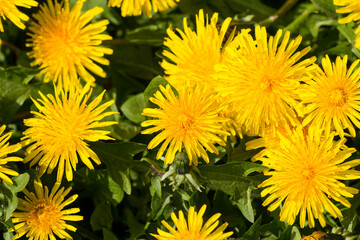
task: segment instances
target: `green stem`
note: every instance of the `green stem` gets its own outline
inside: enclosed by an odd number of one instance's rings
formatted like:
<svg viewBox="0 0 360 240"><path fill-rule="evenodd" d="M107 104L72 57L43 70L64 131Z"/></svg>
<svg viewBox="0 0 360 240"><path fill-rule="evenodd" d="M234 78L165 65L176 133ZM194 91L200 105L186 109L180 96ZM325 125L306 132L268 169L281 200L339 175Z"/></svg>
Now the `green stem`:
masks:
<svg viewBox="0 0 360 240"><path fill-rule="evenodd" d="M279 18L287 13L299 0L287 0L277 11L275 14L262 21L260 24L262 26L268 26L272 24L274 22Z"/></svg>
<svg viewBox="0 0 360 240"><path fill-rule="evenodd" d="M295 30L297 27L299 25L307 19L310 14L316 11L316 6L312 4L311 6L306 9L303 13L288 25L285 29L286 30L291 32Z"/></svg>

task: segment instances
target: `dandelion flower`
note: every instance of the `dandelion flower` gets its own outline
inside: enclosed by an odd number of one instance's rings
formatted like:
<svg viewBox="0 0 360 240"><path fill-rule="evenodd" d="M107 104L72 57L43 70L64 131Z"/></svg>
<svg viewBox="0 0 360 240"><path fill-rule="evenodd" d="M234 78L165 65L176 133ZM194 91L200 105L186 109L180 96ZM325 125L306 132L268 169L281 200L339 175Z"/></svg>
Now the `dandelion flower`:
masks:
<svg viewBox="0 0 360 240"><path fill-rule="evenodd" d="M3 125L0 128L0 179L3 179L6 183L11 184L13 183L11 179L7 176L5 174L12 176L16 176L19 174L15 171L10 169L6 165L8 162L23 161L21 158L17 157L9 157L7 156L8 154L16 152L21 149L21 144L9 145L8 141L10 138L12 134L11 132L7 133L2 136L1 136L3 133L6 127L7 126Z"/></svg>
<svg viewBox="0 0 360 240"><path fill-rule="evenodd" d="M271 170L263 174L271 177L258 186L264 188L261 193L262 198L268 195L267 199L262 203L265 206L269 205L268 210L273 211L283 203L280 213L280 220L292 225L299 214L300 225L303 229L307 217L309 227L313 228L315 224L314 218L319 220L321 226L325 227L326 223L324 215L325 210L336 218L341 218L343 215L335 203L338 202L348 208L352 205L345 197L353 197L354 194L358 193L358 189L346 186L341 180L351 180L360 178L360 172L355 170L349 169L360 164L360 159L344 162L356 150L345 146L346 139L334 140L334 131L326 139L321 135L312 135L306 134L302 128L298 127L291 136L285 136L279 133L280 143L280 147L276 149L269 149L264 160L268 162L273 162L271 165Z"/></svg>
<svg viewBox="0 0 360 240"><path fill-rule="evenodd" d="M296 50L300 44L302 38L299 36L294 40L290 41L290 34L287 30L281 42L282 30L279 30L274 37L267 38L266 28L257 26L255 29L255 41L249 33L245 34L239 34L234 40L225 50L230 57L225 58L222 63L215 66L217 72L215 76L222 82L222 87L218 90L223 96L227 96L238 113L237 122L244 127L245 131L254 134L262 135L266 127L270 126L275 133L275 128L287 122L293 126L298 125L297 114L299 107L298 97L294 91L306 77L308 71L308 67L315 61L315 57L299 61L303 56L310 51L310 46L296 53Z"/></svg>
<svg viewBox="0 0 360 240"><path fill-rule="evenodd" d="M162 12L167 10L171 7L172 8L176 7L176 2L178 2L181 0L109 0L108 6L115 7L121 7L121 14L123 17L130 16L137 16L142 14L143 13L149 17L152 17L152 11L157 12Z"/></svg>
<svg viewBox="0 0 360 240"><path fill-rule="evenodd" d="M355 61L347 71L347 55L342 60L339 56L333 64L330 60L328 56L322 59L323 70L319 67L311 74L312 79L305 82L308 84L302 86L299 91L300 97L305 105L305 114L309 114L304 119L303 125L311 124L310 128L314 131L322 131L324 128L327 134L334 128L338 134L342 137L344 136L344 129L348 129L351 135L355 137L356 133L353 124L360 129L360 110L359 106L360 102L360 69L354 70L359 65L360 60Z"/></svg>
<svg viewBox="0 0 360 240"><path fill-rule="evenodd" d="M4 30L1 18L5 19L4 20L8 19L21 29L25 29L25 26L23 22L22 24L22 20L24 21L28 21L29 17L18 9L18 7L22 7L29 8L38 6L38 2L34 0L3 0L1 1L0 12L0 32L4 32Z"/></svg>
<svg viewBox="0 0 360 240"><path fill-rule="evenodd" d="M72 168L75 172L79 157L84 164L90 169L94 169L90 159L91 159L97 164L101 163L98 157L88 146L86 141L93 142L100 140L108 140L113 139L106 135L110 132L97 129L115 124L117 122L110 121L98 122L105 117L113 114L116 112L103 112L115 101L109 101L100 105L105 91L95 98L92 102L88 103L92 90L89 83L82 89L72 88L69 92L56 88L54 95L49 94L46 96L39 92L41 99L32 100L40 112L32 112L36 117L24 120L24 124L29 127L24 133L23 142L24 145L31 144L26 150L26 154L24 160L25 163L31 161L30 167L38 162L40 169L40 176L47 170L50 174L58 164L57 181L61 182L65 170L67 180L72 182L73 176Z"/></svg>
<svg viewBox="0 0 360 240"><path fill-rule="evenodd" d="M42 240L55 239L55 235L62 239L68 239L66 240L74 239L64 230L69 230L75 232L76 228L66 223L66 221L79 221L83 220L83 217L78 215L72 215L79 212L80 208L74 208L63 210L63 208L75 201L79 195L74 195L64 200L72 188L70 187L65 190L63 186L59 191L60 183L56 182L50 193L46 185L44 189L40 180L35 180L34 183L35 193L24 190L25 199L19 199L19 203L17 209L22 212L14 212L12 215L12 221L15 225L14 228L16 233L12 239L17 239L26 234L26 237L31 240L36 239Z"/></svg>
<svg viewBox="0 0 360 240"><path fill-rule="evenodd" d="M36 67L38 64L41 70L40 74L44 74L44 82L52 81L57 82L62 86L68 87L71 83L76 82L79 86L78 76L88 82L94 82L95 78L88 71L105 78L106 74L97 64L109 65L109 61L104 58L104 54L112 54L114 50L99 46L103 40L108 40L112 39L110 35L103 34L109 21L107 20L102 20L95 23L89 23L94 17L102 12L103 8L99 7L95 7L81 14L83 3L87 0L78 0L70 10L69 0L65 0L61 3L52 0L48 0L46 4L40 6L40 11L32 16L36 19L29 26L30 32L27 46L33 48L28 57L36 59L31 64Z"/></svg>
<svg viewBox="0 0 360 240"><path fill-rule="evenodd" d="M165 164L172 163L176 153L181 152L184 147L189 158L190 164L197 165L197 158L201 156L206 162L210 162L206 150L218 154L218 151L214 144L226 145L223 139L228 133L222 129L222 121L225 121L218 115L219 107L216 100L216 95L212 94L206 94L206 89L197 86L191 87L185 87L178 90L178 98L168 84L166 88L160 85L161 92L157 91L151 99L149 100L160 107L155 109L149 108L144 109L142 114L156 119L144 121L141 125L142 127L154 126L141 132L144 134L151 134L155 132L162 131L157 136L152 139L148 146L149 150L154 148L163 142L157 154L157 160L161 157L167 147L168 149L165 158Z"/></svg>
<svg viewBox="0 0 360 240"><path fill-rule="evenodd" d="M337 14L338 13L348 13L349 15L337 21L341 24L343 24L351 22L355 22L359 20L360 18L359 13L360 15L360 6L359 1L349 0L334 0L334 5L341 6L341 8L336 9ZM355 31L356 36L355 43L355 47L360 49L360 34L359 36L360 30L360 25L358 25Z"/></svg>
<svg viewBox="0 0 360 240"><path fill-rule="evenodd" d="M163 55L171 61L164 60L161 64L168 76L165 77L168 82L176 88L184 84L184 79L190 81L190 85L198 84L199 85L206 85L208 89L214 91L217 82L211 75L215 73L214 66L220 63L222 58L222 47L225 35L228 29L231 19L232 18L227 18L223 23L219 31L217 27L218 13L214 13L209 22L209 18L208 15L204 16L203 10L200 10L198 15L196 15L196 32L191 30L191 29L187 24L187 18L183 18L184 31L177 29L178 34L170 27L167 31L168 37L165 38L164 45L170 49L163 52ZM228 39L231 40L232 36Z"/></svg>
<svg viewBox="0 0 360 240"><path fill-rule="evenodd" d="M270 167L271 162L266 162L267 158L263 158L270 149L276 149L280 148L280 137L279 139L278 133L280 133L284 136L289 137L291 137L292 133L292 128L286 124L284 125L276 128L276 132L277 134L273 135L273 130L269 127L266 128L261 138L257 138L246 143L246 150L252 150L262 148L264 148L252 157L251 161L256 161L260 159L262 159L263 163L261 163L265 166Z"/></svg>
<svg viewBox="0 0 360 240"><path fill-rule="evenodd" d="M154 237L159 240L184 240L182 239L191 240L222 240L231 236L234 233L232 232L223 233L228 224L226 222L217 229L216 228L219 223L218 219L222 214L218 213L214 215L203 225L203 216L206 209L206 205L203 205L200 210L199 213L195 212L193 205L189 209L187 223L182 210L179 211L179 217L176 216L175 213L171 213L171 218L175 225L176 229L170 226L167 222L163 220L162 223L171 233L167 232L157 229L158 235L150 234Z"/></svg>

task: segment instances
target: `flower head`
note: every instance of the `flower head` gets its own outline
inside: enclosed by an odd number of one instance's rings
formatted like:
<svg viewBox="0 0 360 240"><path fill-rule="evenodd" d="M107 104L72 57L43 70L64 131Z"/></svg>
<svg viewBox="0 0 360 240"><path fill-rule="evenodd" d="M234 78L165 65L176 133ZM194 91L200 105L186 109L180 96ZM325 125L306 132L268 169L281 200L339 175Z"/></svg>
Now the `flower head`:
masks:
<svg viewBox="0 0 360 240"><path fill-rule="evenodd" d="M224 38L232 18L226 18L219 31L217 27L218 13L214 13L209 22L209 18L208 15L204 16L203 10L200 10L198 15L196 15L196 31L193 31L187 24L187 18L183 18L184 31L177 29L175 30L180 34L176 34L171 27L167 30L168 35L163 44L170 49L163 52L163 55L168 58L171 62L164 60L161 64L167 75L165 78L176 88L184 84L184 79L190 81L190 85L198 84L199 86L206 85L208 89L214 91L217 82L211 75L215 73L214 66L220 63L222 58L222 49ZM231 40L232 36L228 39Z"/></svg>
<svg viewBox="0 0 360 240"><path fill-rule="evenodd" d="M358 106L360 103L360 69L354 70L359 65L360 60L355 61L347 70L347 55L342 60L339 56L333 64L330 60L328 56L322 59L323 71L319 66L311 75L313 79L309 80L300 88L299 93L301 99L306 106L303 113L307 114L302 125L310 124L310 130L319 131L325 130L327 135L333 128L342 138L344 135L344 129L348 129L353 138L356 134L353 124L360 128L360 115Z"/></svg>
<svg viewBox="0 0 360 240"><path fill-rule="evenodd" d="M103 8L99 7L95 7L81 14L83 3L87 0L78 0L70 10L69 0L64 0L61 4L54 0L48 0L46 4L40 6L40 11L33 15L36 21L31 22L29 29L33 33L29 33L28 47L32 47L32 51L29 53L29 57L36 59L32 62L33 66L39 65L41 70L40 74L45 74L44 79L45 82L51 81L58 82L59 87L65 86L66 89L70 84L75 82L79 87L80 83L78 77L88 82L94 82L95 78L88 71L105 78L106 74L97 64L109 65L109 61L104 58L104 54L112 54L114 50L99 46L103 40L107 40L112 39L110 35L102 34L109 22L108 20L102 20L95 23L89 23L94 17L102 12Z"/></svg>
<svg viewBox="0 0 360 240"><path fill-rule="evenodd" d="M175 3L181 1L179 0L109 0L108 6L115 7L121 7L121 14L123 17L130 16L137 16L142 14L143 13L149 17L152 17L152 11L157 12L162 12L168 10L170 6L171 7L174 8L177 4Z"/></svg>
<svg viewBox="0 0 360 240"><path fill-rule="evenodd" d="M217 229L216 228L219 223L218 219L222 214L218 213L214 215L203 225L203 216L206 209L206 205L203 205L200 210L199 213L195 212L194 207L190 206L188 214L188 219L187 223L182 210L179 211L179 218L176 217L175 213L171 213L171 218L175 225L176 229L170 226L167 222L163 220L162 223L170 232L170 233L157 229L158 235L152 234L156 239L161 240L184 240L182 239L191 240L222 240L231 236L234 233L232 232L223 233L228 224L226 222Z"/></svg>
<svg viewBox="0 0 360 240"><path fill-rule="evenodd" d="M333 0L335 6L336 5L342 7L337 9L336 10L337 13L348 13L349 15L343 18L338 20L339 23L342 24L348 23L353 21L354 22L358 21L360 18L360 5L359 1L349 0ZM360 34L359 36L360 30L360 25L358 25L355 31L355 34L357 34L355 41L355 46L356 48L360 48Z"/></svg>
<svg viewBox="0 0 360 240"><path fill-rule="evenodd" d="M285 33L281 42L282 30L279 30L274 37L267 38L266 28L257 26L255 29L255 41L249 33L239 34L230 45L224 49L229 56L223 59L222 63L215 66L217 71L216 76L223 84L219 89L220 94L229 98L238 115L237 120L239 124L244 127L246 132L262 135L266 127L270 126L275 133L275 128L285 123L294 126L298 124L296 111L299 107L298 97L294 90L300 85L300 81L304 80L309 66L315 61L315 57L299 61L304 55L310 51L310 47L305 48L299 52L295 52L301 41L300 36L289 42L290 36L289 32Z"/></svg>
<svg viewBox="0 0 360 240"><path fill-rule="evenodd" d="M314 135L309 135L299 126L292 134L284 135L279 132L280 143L280 147L267 150L264 160L270 164L270 171L263 174L271 177L258 186L266 188L261 193L262 197L268 196L262 205L266 206L269 205L268 210L273 211L283 203L280 213L280 220L292 225L300 212L300 226L305 227L306 216L310 227L315 227L315 222L314 218L318 220L323 228L326 224L324 214L324 209L335 218L342 218L342 213L333 202L338 202L347 207L351 206L349 201L344 197L351 197L359 191L356 188L348 187L340 180L360 179L360 172L355 170L349 169L360 164L360 159L344 162L356 150L345 146L346 139L342 139L338 141L334 141L334 132L330 134L327 138L318 134Z"/></svg>
<svg viewBox="0 0 360 240"><path fill-rule="evenodd" d="M35 0L3 0L1 1L0 10L0 32L4 32L4 30L1 18L5 20L8 18L8 19L21 29L25 29L25 25L20 21L28 21L29 17L25 14L21 12L18 8L19 7L31 8L32 7L38 6L38 2Z"/></svg>
<svg viewBox="0 0 360 240"><path fill-rule="evenodd" d="M181 152L184 146L190 161L190 165L197 165L197 158L201 156L206 162L210 162L206 150L218 154L218 151L214 144L219 144L224 145L223 136L229 135L226 131L222 130L222 126L221 122L224 121L218 114L220 106L217 103L215 94L206 93L206 88L201 88L195 85L194 87L186 87L178 89L179 96L176 96L169 84L165 88L160 85L161 92L157 91L151 99L149 100L160 107L155 109L149 108L144 109L142 114L156 119L144 121L140 126L147 127L152 125L154 126L141 132L144 134L149 134L160 131L162 132L152 139L148 146L149 149L153 149L162 142L163 142L157 155L158 160L162 155L167 147L168 149L165 158L165 164L171 163L177 152Z"/></svg>
<svg viewBox="0 0 360 240"><path fill-rule="evenodd" d="M19 199L19 203L17 209L22 212L14 212L12 215L12 221L15 225L14 228L16 233L12 239L17 239L26 234L26 237L31 240L36 239L42 240L55 239L55 235L62 239L69 240L73 238L64 230L69 230L75 232L76 228L66 223L66 221L79 221L83 220L83 217L78 215L72 215L79 212L79 208L74 208L63 210L63 208L75 201L78 195L74 195L64 200L72 188L70 187L65 190L63 186L59 191L60 183L56 182L50 193L46 185L44 189L40 180L35 180L34 183L35 193L24 190L25 199Z"/></svg>
<svg viewBox="0 0 360 240"><path fill-rule="evenodd" d="M41 99L32 100L40 112L32 112L36 117L24 120L24 124L29 127L24 133L24 145L31 144L26 150L25 162L31 161L30 167L38 162L40 169L40 176L46 171L50 174L58 164L57 181L61 182L62 177L65 170L67 180L72 182L73 176L72 168L75 172L79 157L84 164L90 169L94 168L90 160L91 159L97 164L101 163L98 157L88 146L87 141L94 142L100 140L108 140L112 138L106 135L110 132L97 129L103 127L115 124L117 122L110 121L98 122L105 117L113 114L116 112L103 112L115 101L109 101L99 106L105 91L95 98L92 102L88 103L92 90L89 83L81 90L73 88L68 92L55 88L55 95L49 94L46 96L39 92Z"/></svg>
<svg viewBox="0 0 360 240"><path fill-rule="evenodd" d="M9 184L13 184L12 180L5 174L12 176L17 176L18 174L16 171L9 169L6 165L8 162L23 161L21 158L17 157L8 157L7 155L11 153L16 152L21 149L21 144L9 145L8 141L10 138L12 134L11 132L7 133L2 136L1 136L3 133L6 127L7 126L3 125L0 128L0 179L2 179Z"/></svg>

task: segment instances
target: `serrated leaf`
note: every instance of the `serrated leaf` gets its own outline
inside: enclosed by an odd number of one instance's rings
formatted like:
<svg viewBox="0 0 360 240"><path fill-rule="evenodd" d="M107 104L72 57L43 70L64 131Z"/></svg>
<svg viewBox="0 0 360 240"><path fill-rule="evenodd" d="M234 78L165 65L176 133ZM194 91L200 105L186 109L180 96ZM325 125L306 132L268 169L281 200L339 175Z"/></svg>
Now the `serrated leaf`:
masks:
<svg viewBox="0 0 360 240"><path fill-rule="evenodd" d="M261 215L249 229L239 240L260 240L260 229L262 218L262 216Z"/></svg>
<svg viewBox="0 0 360 240"><path fill-rule="evenodd" d="M166 191L162 193L162 197L161 198L156 194L152 197L151 206L151 215L154 220L158 219L161 215L165 208L171 201L172 194L170 194L170 193Z"/></svg>
<svg viewBox="0 0 360 240"><path fill-rule="evenodd" d="M113 180L122 187L122 188L127 194L131 194L131 185L129 176L128 169L133 166L133 156L138 153L147 150L146 146L143 144L131 142L115 143L107 143L97 142L91 144L91 148L95 151L101 160L101 161L105 163L108 169L110 175Z"/></svg>
<svg viewBox="0 0 360 240"><path fill-rule="evenodd" d="M256 163L248 162L241 162L237 163L232 163L221 165L208 165L200 166L199 169L202 176L206 177L209 182L217 189L221 190L229 195L234 195L242 192L247 190L249 186L256 187L260 183L246 176L251 173L257 171L263 170L268 168L263 166Z"/></svg>
<svg viewBox="0 0 360 240"><path fill-rule="evenodd" d="M142 122L146 119L144 115L143 117L141 114L145 106L144 103L144 95L145 94L141 93L127 99L121 107L121 110L127 118L133 122L137 123L141 123Z"/></svg>
<svg viewBox="0 0 360 240"><path fill-rule="evenodd" d="M111 207L110 203L104 201L97 205L94 211L91 216L90 220L90 224L92 228L93 231L101 230L103 228L111 229L113 219L111 211Z"/></svg>

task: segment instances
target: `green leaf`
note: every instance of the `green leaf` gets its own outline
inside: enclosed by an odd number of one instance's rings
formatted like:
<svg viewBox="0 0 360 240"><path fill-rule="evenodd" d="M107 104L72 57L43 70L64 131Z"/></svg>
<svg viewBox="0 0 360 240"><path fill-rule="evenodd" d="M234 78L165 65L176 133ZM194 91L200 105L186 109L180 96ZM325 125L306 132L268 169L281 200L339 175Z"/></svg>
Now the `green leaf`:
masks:
<svg viewBox="0 0 360 240"><path fill-rule="evenodd" d="M136 123L140 123L144 121L146 119L144 115L143 117L141 114L143 110L144 106L144 94L142 93L136 95L131 97L127 100L124 103L120 108L121 110L128 119Z"/></svg>
<svg viewBox="0 0 360 240"><path fill-rule="evenodd" d="M336 10L336 6L333 4L333 0L311 0L318 9L322 11L329 16L333 18L337 18Z"/></svg>
<svg viewBox="0 0 360 240"><path fill-rule="evenodd" d="M112 126L112 131L111 135L117 139L122 140L129 140L136 136L140 131L141 127L137 124L136 124L129 120L124 118L120 118L118 121L118 124Z"/></svg>
<svg viewBox="0 0 360 240"><path fill-rule="evenodd" d="M352 232L354 231L356 226L357 226L358 221L358 217L357 210L360 204L360 195L358 194L357 194L351 199L349 199L350 203L351 203L351 207L346 209L342 211L343 216L344 217L340 219L341 225L350 232ZM354 187L358 189L360 184L356 184Z"/></svg>
<svg viewBox="0 0 360 240"><path fill-rule="evenodd" d="M147 107L152 107L155 105L149 101L149 98L154 96L155 93L160 90L159 86L161 85L165 87L169 84L163 77L159 76L153 78L147 87L144 92L144 105Z"/></svg>
<svg viewBox="0 0 360 240"><path fill-rule="evenodd" d="M128 31L126 37L129 41L133 43L140 44L156 46L161 46L163 43L164 37L166 37L166 30L159 27L159 25L148 25L146 26L140 27L134 30Z"/></svg>
<svg viewBox="0 0 360 240"><path fill-rule="evenodd" d="M2 212L4 221L6 221L10 218L12 213L14 212L18 205L18 200L15 194L23 190L26 186L29 180L29 175L28 173L24 173L12 178L13 184L14 185L10 185L4 182L5 189L2 189L3 196L0 195L0 201L2 197L6 206L5 207L3 213Z"/></svg>
<svg viewBox="0 0 360 240"><path fill-rule="evenodd" d="M114 233L113 233L109 230L105 228L101 229L103 230L103 240L118 240L118 239Z"/></svg>
<svg viewBox="0 0 360 240"><path fill-rule="evenodd" d="M154 220L158 219L161 215L165 208L171 201L172 194L166 191L165 190L162 194L161 198L156 194L152 197L151 206L151 215Z"/></svg>
<svg viewBox="0 0 360 240"><path fill-rule="evenodd" d="M32 87L22 84L19 79L20 77L13 73L14 69L9 70L5 69L0 69L0 122L6 124L10 122L17 111L29 97L32 91ZM23 78L22 80L26 81ZM22 74L19 75L22 76Z"/></svg>
<svg viewBox="0 0 360 240"><path fill-rule="evenodd" d="M352 46L352 51L359 59L360 57L360 50L356 48L355 47L355 40L356 36L353 28L354 24L354 23L350 22L352 23L344 24L339 24L337 27L337 28L339 31L348 41L353 47Z"/></svg>
<svg viewBox="0 0 360 240"><path fill-rule="evenodd" d="M251 202L251 189L250 186L247 190L247 191L240 193L241 197L240 198L237 202L237 205L240 210L245 218L252 223L254 223L254 211Z"/></svg>
<svg viewBox="0 0 360 240"><path fill-rule="evenodd" d="M153 177L152 177L151 181L151 185L155 191L155 192L158 196L159 197L161 198L162 193L161 188L162 188L161 185L161 181L159 176L155 176Z"/></svg>
<svg viewBox="0 0 360 240"><path fill-rule="evenodd" d="M291 239L292 233L292 226L287 226L286 228L277 239L278 240L284 240L293 239L292 237Z"/></svg>
<svg viewBox="0 0 360 240"><path fill-rule="evenodd" d="M241 139L239 144L231 153L230 159L232 160L241 161L245 161L249 159L259 152L262 149L246 150L246 143L254 139L253 137L244 136L244 137L245 138Z"/></svg>
<svg viewBox="0 0 360 240"><path fill-rule="evenodd" d="M130 234L130 238L126 239L129 240L134 240L138 237L145 233L145 225L138 222L136 218L128 208L126 208L125 211L125 219L124 223L126 223L129 228Z"/></svg>
<svg viewBox="0 0 360 240"><path fill-rule="evenodd" d="M128 170L134 163L133 156L138 153L147 150L146 146L143 144L131 142L113 143L107 143L97 142L95 143L91 143L91 148L94 150L101 160L101 161L105 163L108 169L110 175L113 180L122 187L122 188L127 194L131 194L131 185Z"/></svg>
<svg viewBox="0 0 360 240"><path fill-rule="evenodd" d="M247 190L249 186L256 187L260 182L255 181L248 177L245 177L249 174L256 171L267 169L267 168L263 166L256 163L248 162L241 162L237 163L232 163L221 165L208 165L200 166L199 169L202 176L206 177L209 182L216 188L214 189L219 189L226 193L230 195L234 195L242 192Z"/></svg>
<svg viewBox="0 0 360 240"><path fill-rule="evenodd" d="M93 231L101 230L103 228L111 229L113 219L111 211L111 206L108 202L104 201L97 205L94 211L91 216L90 220L90 224L92 228Z"/></svg>
<svg viewBox="0 0 360 240"><path fill-rule="evenodd" d="M4 182L4 184L11 192L16 193L20 192L25 188L29 181L30 177L31 176L27 173L24 173L12 178L13 184L11 185Z"/></svg>
<svg viewBox="0 0 360 240"><path fill-rule="evenodd" d="M260 229L262 218L262 216L261 215L249 229L239 240L260 240Z"/></svg>

